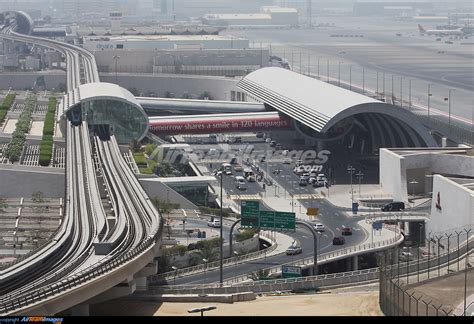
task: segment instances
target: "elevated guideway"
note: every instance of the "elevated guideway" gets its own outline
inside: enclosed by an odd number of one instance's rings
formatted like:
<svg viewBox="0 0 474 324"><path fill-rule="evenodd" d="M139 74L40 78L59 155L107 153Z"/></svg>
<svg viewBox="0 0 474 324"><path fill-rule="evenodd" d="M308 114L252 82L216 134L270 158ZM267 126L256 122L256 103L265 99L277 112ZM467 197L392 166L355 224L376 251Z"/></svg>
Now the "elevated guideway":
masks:
<svg viewBox="0 0 474 324"><path fill-rule="evenodd" d="M152 262L159 246L157 242L162 228L159 214L122 157L116 138L107 125L90 127L87 121L65 115L63 119L67 144L65 214L60 227L49 242L26 258L19 259L8 267L0 270L0 315L27 314L53 314L69 309L109 290L120 283L128 283L130 293L134 290L134 275ZM15 20L7 27L2 29L1 38L43 46L62 53L66 57L68 95L64 99L69 100L73 106L79 104L81 97L80 84L95 83L100 85L95 59L90 53L76 46L17 33ZM105 191L110 198L112 214L106 212L100 198ZM110 101L121 101L113 94L99 93ZM101 87L105 92L107 88Z"/></svg>

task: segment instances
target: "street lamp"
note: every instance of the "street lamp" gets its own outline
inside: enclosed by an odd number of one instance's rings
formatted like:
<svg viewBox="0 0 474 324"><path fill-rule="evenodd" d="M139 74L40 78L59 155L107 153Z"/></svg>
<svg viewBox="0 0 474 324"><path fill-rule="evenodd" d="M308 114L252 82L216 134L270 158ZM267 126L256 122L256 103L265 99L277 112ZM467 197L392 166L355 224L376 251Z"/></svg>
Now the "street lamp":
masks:
<svg viewBox="0 0 474 324"><path fill-rule="evenodd" d="M430 98L432 95L431 91L430 93L431 85L432 84L428 84L427 102L428 114L428 123L430 123Z"/></svg>
<svg viewBox="0 0 474 324"><path fill-rule="evenodd" d="M361 178L362 180L364 175L360 170L356 175L357 179L358 177L359 183L359 198L361 195Z"/></svg>
<svg viewBox="0 0 474 324"><path fill-rule="evenodd" d="M237 283L236 273L237 263L238 262L234 262L234 277ZM239 256L239 252L235 251L233 251L233 255L234 253L235 257L238 257Z"/></svg>
<svg viewBox="0 0 474 324"><path fill-rule="evenodd" d="M338 86L340 87L341 69L341 63L343 62L339 61L338 64Z"/></svg>
<svg viewBox="0 0 474 324"><path fill-rule="evenodd" d="M409 107L410 111L412 109L412 105L411 92L411 87L412 79L409 79Z"/></svg>
<svg viewBox="0 0 474 324"><path fill-rule="evenodd" d="M352 90L352 64L350 64L349 67L349 76L350 90Z"/></svg>
<svg viewBox="0 0 474 324"><path fill-rule="evenodd" d="M117 63L120 58L120 56L116 55L114 55L113 58L115 61L115 82L117 85Z"/></svg>
<svg viewBox="0 0 474 324"><path fill-rule="evenodd" d="M445 101L448 101L448 122L449 132L451 132L451 91L455 91L457 89L453 89L451 87L448 91L448 98L444 98Z"/></svg>
<svg viewBox="0 0 474 324"><path fill-rule="evenodd" d="M223 177L224 173L222 169L220 172L220 282L222 285L223 281Z"/></svg>
<svg viewBox="0 0 474 324"><path fill-rule="evenodd" d="M347 170L350 175L351 191L351 200L354 201L353 196L352 176L355 171L355 169L352 165L348 165Z"/></svg>
<svg viewBox="0 0 474 324"><path fill-rule="evenodd" d="M327 82L329 82L329 58L327 61Z"/></svg>
<svg viewBox="0 0 474 324"><path fill-rule="evenodd" d="M176 281L175 283L178 268L175 266L170 267L173 269L174 273L174 283L172 284L176 285Z"/></svg>
<svg viewBox="0 0 474 324"><path fill-rule="evenodd" d="M414 179L409 183L412 185L412 192L413 200L413 204L415 204L414 200L415 196L415 188L416 184L420 183L418 182Z"/></svg>

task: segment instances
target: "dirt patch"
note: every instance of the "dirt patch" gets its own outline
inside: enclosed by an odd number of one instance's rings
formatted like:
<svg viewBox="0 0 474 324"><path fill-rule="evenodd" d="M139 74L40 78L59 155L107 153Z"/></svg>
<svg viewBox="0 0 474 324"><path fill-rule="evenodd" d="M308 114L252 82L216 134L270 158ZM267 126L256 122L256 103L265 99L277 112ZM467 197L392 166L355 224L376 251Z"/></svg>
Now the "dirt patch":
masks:
<svg viewBox="0 0 474 324"><path fill-rule="evenodd" d="M221 303L171 303L167 302L162 303L127 301L115 301L91 306L91 315L118 315L141 316L200 316L200 313L187 313L188 309L212 305L217 307L217 309L205 312L205 316L380 316L384 315L379 308L378 291L368 292L350 292L298 295L263 296L252 301L229 304Z"/></svg>

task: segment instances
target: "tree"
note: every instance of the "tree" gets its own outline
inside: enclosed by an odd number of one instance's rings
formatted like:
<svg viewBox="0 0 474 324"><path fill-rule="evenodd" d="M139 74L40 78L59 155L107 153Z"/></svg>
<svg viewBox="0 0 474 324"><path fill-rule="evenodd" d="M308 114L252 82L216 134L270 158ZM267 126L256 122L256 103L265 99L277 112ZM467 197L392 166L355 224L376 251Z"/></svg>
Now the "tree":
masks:
<svg viewBox="0 0 474 324"><path fill-rule="evenodd" d="M141 146L137 139L133 139L129 146L130 150L134 153L139 152L141 148Z"/></svg>
<svg viewBox="0 0 474 324"><path fill-rule="evenodd" d="M208 91L204 91L199 97L199 99L213 100L212 99L212 98L209 92Z"/></svg>
<svg viewBox="0 0 474 324"><path fill-rule="evenodd" d="M270 277L270 270L268 269L262 269L252 272L249 278L255 281L263 280L271 278Z"/></svg>
<svg viewBox="0 0 474 324"><path fill-rule="evenodd" d="M208 260L208 262L214 261L217 257L218 252L212 244L205 244L201 249L197 251L198 255L202 258L200 259L204 259Z"/></svg>
<svg viewBox="0 0 474 324"><path fill-rule="evenodd" d="M0 212L3 212L4 210L4 209L8 208L8 204L5 198L0 198Z"/></svg>
<svg viewBox="0 0 474 324"><path fill-rule="evenodd" d="M173 171L170 163L166 161L163 161L163 162L157 165L153 171L153 172L159 176L165 177L171 175L172 175L172 171Z"/></svg>

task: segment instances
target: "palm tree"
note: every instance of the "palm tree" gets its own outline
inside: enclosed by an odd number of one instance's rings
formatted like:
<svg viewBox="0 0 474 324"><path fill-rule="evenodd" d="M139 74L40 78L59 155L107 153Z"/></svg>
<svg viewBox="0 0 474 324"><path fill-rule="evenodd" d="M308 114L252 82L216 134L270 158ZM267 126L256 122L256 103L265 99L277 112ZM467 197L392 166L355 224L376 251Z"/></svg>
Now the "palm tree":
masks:
<svg viewBox="0 0 474 324"><path fill-rule="evenodd" d="M201 259L205 259L209 261L207 262L210 262L216 259L218 251L210 244L206 244L198 251L197 252L201 258Z"/></svg>
<svg viewBox="0 0 474 324"><path fill-rule="evenodd" d="M249 278L255 281L263 280L271 278L270 277L270 270L268 269L260 269L256 271L255 271L250 274Z"/></svg>

